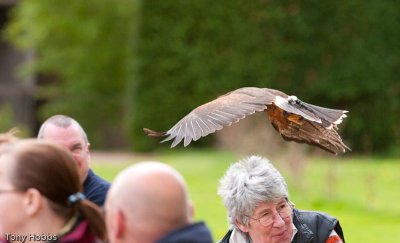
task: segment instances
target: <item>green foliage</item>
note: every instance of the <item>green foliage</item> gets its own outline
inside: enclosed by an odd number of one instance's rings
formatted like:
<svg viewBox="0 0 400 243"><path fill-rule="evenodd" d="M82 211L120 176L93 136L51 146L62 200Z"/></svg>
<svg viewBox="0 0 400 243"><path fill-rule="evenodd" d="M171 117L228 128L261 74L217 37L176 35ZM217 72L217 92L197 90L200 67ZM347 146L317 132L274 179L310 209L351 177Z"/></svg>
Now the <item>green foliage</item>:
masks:
<svg viewBox="0 0 400 243"><path fill-rule="evenodd" d="M400 24L398 20L399 4L391 1L382 2L357 0L328 2L322 1L227 1L188 1L176 0L168 1L92 0L84 1L22 0L15 8L7 32L8 39L22 49L35 51L35 58L24 66L27 74L37 73L56 76L59 81L39 90L39 98L51 101L41 111L42 118L55 113L66 113L79 119L97 145L111 143L128 134L135 150L151 150L158 146L158 140L151 140L143 134L142 128L147 127L159 130L167 130L192 109L224 93L243 86L253 86L274 88L297 96L307 102L322 106L349 110L350 112L341 132L347 143L354 151L367 152L385 151L400 144L400 129L397 122L400 105ZM209 144L212 138L208 137L195 144Z"/></svg>
<svg viewBox="0 0 400 243"><path fill-rule="evenodd" d="M192 109L230 90L244 86L254 86L275 88L296 95L307 102L350 111L343 132L346 141L354 151L380 151L399 144L400 136L396 118L399 112L400 98L399 74L400 66L400 23L397 18L400 6L394 2L359 1L361 0L328 2L314 1L202 1L144 1L142 8L142 22L140 36L137 92L132 101L135 105L131 133L136 150L153 148L157 143L143 136L142 127L166 130Z"/></svg>
<svg viewBox="0 0 400 243"><path fill-rule="evenodd" d="M96 138L95 143L106 143L110 139L109 135L120 130L124 114L125 91L128 81L132 79L134 55L136 21L138 8L138 1L124 0L111 1L107 0L70 1L36 0L21 1L15 8L7 32L7 37L15 44L24 50L35 50L35 59L25 65L25 73L30 75L38 73L49 74L57 77L57 82L40 88L39 93L40 99L50 100L41 111L43 119L55 113L64 113L69 114L81 121L92 137Z"/></svg>
<svg viewBox="0 0 400 243"><path fill-rule="evenodd" d="M323 211L337 217L342 225L347 242L397 242L397 236L400 225L400 204L395 203L400 200L400 192L398 188L400 177L398 172L400 165L398 159L370 158L323 159L315 158L308 158L309 163L301 165L302 171L300 175L295 171L290 170L290 166L285 165L285 161L273 161L287 181L291 199L295 204L297 208ZM220 240L228 228L226 212L220 198L216 195L219 180L232 162L237 161L239 158L229 153L209 150L205 151L188 150L172 153L170 149L168 153L155 154L143 156L135 155L130 159L125 156L119 159L115 157L109 157L109 163L102 162L97 164L95 156L93 167L96 172L111 181L119 171L131 164L140 161L163 161L178 169L183 175L188 184L190 196L195 206L195 215L198 220L205 220L207 224L212 230L215 241Z"/></svg>

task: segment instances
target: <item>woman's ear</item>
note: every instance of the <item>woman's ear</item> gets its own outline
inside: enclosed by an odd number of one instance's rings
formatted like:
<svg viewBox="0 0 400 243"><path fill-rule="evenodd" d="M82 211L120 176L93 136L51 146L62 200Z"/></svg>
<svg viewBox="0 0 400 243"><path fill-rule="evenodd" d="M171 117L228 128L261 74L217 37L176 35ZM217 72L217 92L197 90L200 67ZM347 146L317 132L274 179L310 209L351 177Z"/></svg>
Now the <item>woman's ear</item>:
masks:
<svg viewBox="0 0 400 243"><path fill-rule="evenodd" d="M247 226L240 222L236 219L235 221L235 225L239 228L239 230L246 233L250 231L249 230Z"/></svg>
<svg viewBox="0 0 400 243"><path fill-rule="evenodd" d="M43 204L43 198L41 194L38 190L34 188L30 188L25 192L25 196L23 200L23 204L27 215L31 216L36 214L42 206Z"/></svg>

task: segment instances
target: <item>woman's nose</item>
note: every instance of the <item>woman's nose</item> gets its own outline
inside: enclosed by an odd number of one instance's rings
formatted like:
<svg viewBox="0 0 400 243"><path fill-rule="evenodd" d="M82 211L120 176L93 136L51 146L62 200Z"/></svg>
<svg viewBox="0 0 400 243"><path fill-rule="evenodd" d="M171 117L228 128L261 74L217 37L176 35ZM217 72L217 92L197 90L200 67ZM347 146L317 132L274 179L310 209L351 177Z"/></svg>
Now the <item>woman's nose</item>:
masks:
<svg viewBox="0 0 400 243"><path fill-rule="evenodd" d="M277 213L274 216L273 221L274 219L273 224L273 226L278 227L280 227L285 224L284 220L283 219L280 215L281 214Z"/></svg>

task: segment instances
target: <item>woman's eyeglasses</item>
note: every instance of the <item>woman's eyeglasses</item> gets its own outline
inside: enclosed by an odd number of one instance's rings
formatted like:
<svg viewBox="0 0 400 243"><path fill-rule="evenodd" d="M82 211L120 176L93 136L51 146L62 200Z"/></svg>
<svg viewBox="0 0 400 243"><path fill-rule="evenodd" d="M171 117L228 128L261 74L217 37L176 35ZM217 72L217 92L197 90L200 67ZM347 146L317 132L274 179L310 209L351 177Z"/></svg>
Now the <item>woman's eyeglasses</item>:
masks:
<svg viewBox="0 0 400 243"><path fill-rule="evenodd" d="M293 204L287 201L283 201L285 202L281 202L276 205L276 212L278 213L273 213L272 211L268 212L265 213L258 218L253 218L249 216L245 215L245 216L249 218L257 221L263 226L267 227L273 224L275 217L277 214L283 219L288 217L291 216L293 209Z"/></svg>

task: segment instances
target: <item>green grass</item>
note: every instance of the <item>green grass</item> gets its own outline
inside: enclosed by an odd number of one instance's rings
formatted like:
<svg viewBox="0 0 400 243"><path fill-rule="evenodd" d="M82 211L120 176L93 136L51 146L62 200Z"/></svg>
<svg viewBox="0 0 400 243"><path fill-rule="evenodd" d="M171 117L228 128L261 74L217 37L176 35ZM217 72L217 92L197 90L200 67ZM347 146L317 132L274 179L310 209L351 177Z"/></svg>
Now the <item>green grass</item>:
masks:
<svg viewBox="0 0 400 243"><path fill-rule="evenodd" d="M303 165L292 169L283 161L274 161L288 182L290 196L297 208L324 211L339 218L343 228L347 242L398 242L397 237L400 227L400 192L399 188L400 182L400 160L376 158L349 158L333 157L329 156L322 158L311 158ZM226 213L221 201L216 194L219 180L227 169L230 163L240 158L230 153L214 151L175 150L152 155L147 155L123 161L106 163L93 163L92 168L100 175L111 181L120 170L133 163L145 160L155 160L167 163L180 171L184 176L188 184L190 195L194 203L196 218L200 220L205 220L212 231L215 240L220 239L227 230Z"/></svg>

